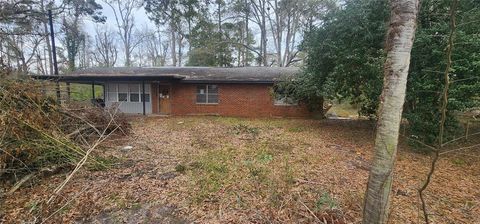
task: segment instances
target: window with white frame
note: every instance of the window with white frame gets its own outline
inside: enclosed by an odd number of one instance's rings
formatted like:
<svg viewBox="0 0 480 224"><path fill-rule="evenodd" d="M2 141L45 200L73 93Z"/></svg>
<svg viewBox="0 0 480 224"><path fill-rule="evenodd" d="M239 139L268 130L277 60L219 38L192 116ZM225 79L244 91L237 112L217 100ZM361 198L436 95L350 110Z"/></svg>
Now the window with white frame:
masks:
<svg viewBox="0 0 480 224"><path fill-rule="evenodd" d="M145 84L145 97L144 95L145 102L150 102L150 85ZM141 87L142 88L141 84L140 83L140 96L143 96L142 91Z"/></svg>
<svg viewBox="0 0 480 224"><path fill-rule="evenodd" d="M109 83L107 86L107 100L110 102L142 102L142 97L145 97L145 102L150 102L150 86L145 84L145 95L143 96L142 92L142 85L137 83L130 84L120 83Z"/></svg>
<svg viewBox="0 0 480 224"><path fill-rule="evenodd" d="M108 83L107 88L107 101L112 102L117 102L118 98L117 97L117 91L118 93L117 86L118 88L117 84L112 83Z"/></svg>
<svg viewBox="0 0 480 224"><path fill-rule="evenodd" d="M129 84L129 101L132 102L140 102L140 85L138 84Z"/></svg>
<svg viewBox="0 0 480 224"><path fill-rule="evenodd" d="M197 103L200 104L218 104L218 85L197 85L196 100Z"/></svg>
<svg viewBox="0 0 480 224"><path fill-rule="evenodd" d="M118 84L118 102L127 102L128 100L128 95L129 91L128 86L129 88L128 84Z"/></svg>

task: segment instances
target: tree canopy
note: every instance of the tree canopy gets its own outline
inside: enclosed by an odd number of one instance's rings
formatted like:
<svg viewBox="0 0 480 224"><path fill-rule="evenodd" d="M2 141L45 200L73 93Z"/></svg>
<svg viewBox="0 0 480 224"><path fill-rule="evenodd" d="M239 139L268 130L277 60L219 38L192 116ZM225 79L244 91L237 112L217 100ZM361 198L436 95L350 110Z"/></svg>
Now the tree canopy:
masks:
<svg viewBox="0 0 480 224"><path fill-rule="evenodd" d="M316 104L318 98L349 100L353 103L360 105L360 114L374 116L377 109L383 79L384 41L389 13L386 0L349 0L339 8L326 15L323 24L311 28L301 46L308 56L305 63L303 75L294 82L296 97ZM425 0L421 4L417 31L413 48L404 114L410 123L410 134L422 141L429 143L435 142L440 117L439 106L440 95L443 87L442 76L446 63L445 50L448 39L449 22L448 13L450 5L448 0L437 1ZM455 114L479 105L480 87L480 53L480 36L478 35L480 14L477 10L471 10L480 7L480 2L473 0L460 1L457 14L458 27L455 34L453 56L447 125L448 129L446 135L452 137L459 129Z"/></svg>

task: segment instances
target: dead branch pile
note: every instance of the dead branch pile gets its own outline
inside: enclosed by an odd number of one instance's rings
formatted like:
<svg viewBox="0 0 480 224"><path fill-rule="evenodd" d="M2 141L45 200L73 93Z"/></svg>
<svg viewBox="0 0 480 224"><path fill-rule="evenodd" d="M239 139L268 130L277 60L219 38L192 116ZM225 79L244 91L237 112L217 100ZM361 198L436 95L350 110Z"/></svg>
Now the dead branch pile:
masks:
<svg viewBox="0 0 480 224"><path fill-rule="evenodd" d="M130 127L126 119L113 109L107 110L91 107L85 108L74 108L57 103L54 97L46 95L42 90L46 86L36 81L26 80L1 79L0 84L0 176L2 180L9 179L16 177L30 175L43 169L50 169L54 167L73 167L85 156L87 151L95 141L103 136L120 135L128 134ZM89 158L88 162L92 162L98 165L105 165L94 156Z"/></svg>

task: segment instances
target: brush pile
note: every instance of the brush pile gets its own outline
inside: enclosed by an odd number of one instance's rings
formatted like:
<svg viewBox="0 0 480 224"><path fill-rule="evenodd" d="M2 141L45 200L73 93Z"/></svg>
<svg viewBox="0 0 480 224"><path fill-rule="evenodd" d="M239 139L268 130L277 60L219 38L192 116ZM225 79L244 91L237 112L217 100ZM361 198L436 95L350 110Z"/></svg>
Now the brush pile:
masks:
<svg viewBox="0 0 480 224"><path fill-rule="evenodd" d="M0 179L5 180L30 175L46 169L72 167L85 157L86 153L96 143L103 140L112 135L127 135L130 127L126 119L119 114L113 109L107 110L91 107L85 108L73 108L69 106L59 104L54 97L44 94L45 84L30 80L9 79L1 78L0 83ZM102 166L102 160L94 156L88 156L88 163Z"/></svg>

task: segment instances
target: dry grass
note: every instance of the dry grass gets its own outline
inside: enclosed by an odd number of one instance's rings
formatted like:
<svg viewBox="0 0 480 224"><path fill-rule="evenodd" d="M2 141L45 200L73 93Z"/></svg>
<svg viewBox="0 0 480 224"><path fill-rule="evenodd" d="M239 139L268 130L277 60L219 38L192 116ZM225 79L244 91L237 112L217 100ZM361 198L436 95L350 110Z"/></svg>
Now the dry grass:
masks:
<svg viewBox="0 0 480 224"><path fill-rule="evenodd" d="M7 223L44 219L62 207L61 211L49 218L46 222L100 222L107 217L114 222L155 222L147 216L134 216L145 209L162 207L174 208L165 215L176 223L184 219L200 223L309 223L313 222L344 223L359 223L361 219L361 209L373 144L373 124L368 121L349 121L345 120L327 121L285 119L248 119L213 117L182 117L168 118L135 118L133 124L134 136L106 144L103 154L113 157L118 165L114 169L97 171L83 170L64 190L63 197L56 201L57 207L49 209L36 208L36 202L48 194L64 178L59 176L39 181L33 188L23 188L12 195L6 195L3 221ZM477 186L480 174L479 156L471 156L477 149L444 155L440 160L433 181L427 192L429 211L433 212L432 219L437 223L474 223L480 219L480 190ZM399 151L393 190L391 223L416 223L420 222L417 189L421 184L428 169L429 156L411 152L403 144ZM124 145L133 145L133 150L121 150Z"/></svg>

